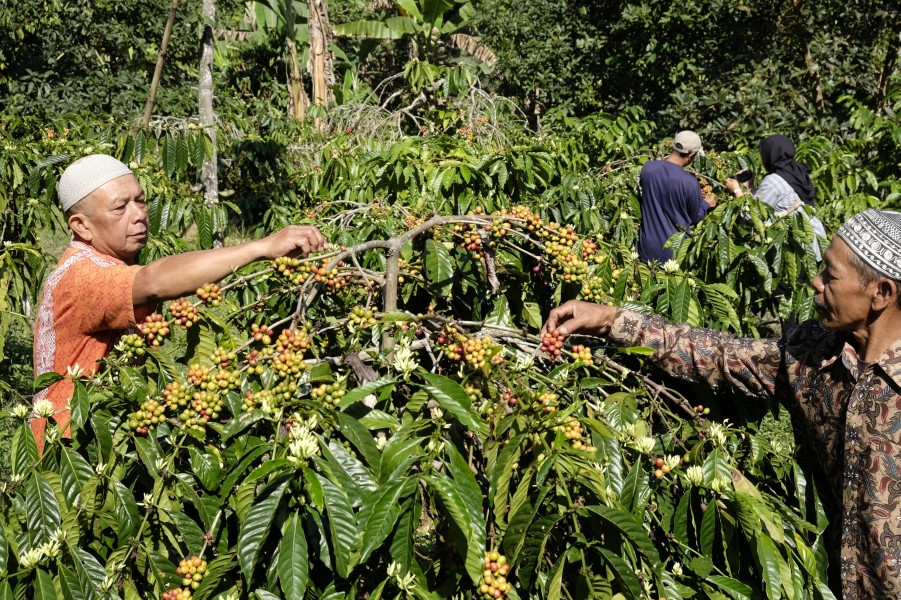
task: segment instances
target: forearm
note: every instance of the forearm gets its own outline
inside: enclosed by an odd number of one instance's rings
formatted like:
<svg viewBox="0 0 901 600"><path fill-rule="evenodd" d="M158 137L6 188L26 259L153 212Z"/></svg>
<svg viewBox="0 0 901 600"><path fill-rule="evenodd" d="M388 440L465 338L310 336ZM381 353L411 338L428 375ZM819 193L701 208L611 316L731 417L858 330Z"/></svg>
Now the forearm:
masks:
<svg viewBox="0 0 901 600"><path fill-rule="evenodd" d="M203 284L218 281L235 270L257 260L267 258L264 245L260 239L239 245L217 249L194 251L162 258L143 267L135 277L132 294L135 306L172 299L193 293Z"/></svg>
<svg viewBox="0 0 901 600"><path fill-rule="evenodd" d="M776 340L740 338L717 331L680 324L668 323L660 316L648 316L621 308L616 314L608 337L621 345L651 347L654 351L651 360L660 368L674 376L715 386L727 382L749 395L760 396L772 396L780 363L780 354Z"/></svg>

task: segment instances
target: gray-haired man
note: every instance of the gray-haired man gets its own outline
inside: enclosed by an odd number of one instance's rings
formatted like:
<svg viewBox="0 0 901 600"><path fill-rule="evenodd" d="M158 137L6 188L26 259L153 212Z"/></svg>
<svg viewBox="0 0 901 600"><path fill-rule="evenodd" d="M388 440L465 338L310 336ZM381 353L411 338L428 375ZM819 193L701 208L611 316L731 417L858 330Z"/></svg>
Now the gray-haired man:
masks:
<svg viewBox="0 0 901 600"><path fill-rule="evenodd" d="M776 397L788 404L808 434L803 437L821 459L833 505L842 509L830 515L830 528L836 543L826 545L831 553L830 584L846 599L901 597L901 386L901 213L871 209L855 216L840 228L826 251L823 270L814 280L815 301L820 317L785 332L781 339L744 339L709 330L664 322L663 318L585 302L569 302L551 311L543 330L565 334L580 333L605 335L618 344L654 347L653 361L670 374L714 386L727 382L750 396Z"/></svg>

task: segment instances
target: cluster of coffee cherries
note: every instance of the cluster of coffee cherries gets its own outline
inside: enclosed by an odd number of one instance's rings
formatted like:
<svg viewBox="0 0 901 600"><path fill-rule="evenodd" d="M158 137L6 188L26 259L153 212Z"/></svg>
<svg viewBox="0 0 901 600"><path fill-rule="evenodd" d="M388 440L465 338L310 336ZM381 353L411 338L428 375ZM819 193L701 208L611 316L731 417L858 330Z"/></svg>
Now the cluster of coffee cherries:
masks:
<svg viewBox="0 0 901 600"><path fill-rule="evenodd" d="M584 299L599 303L603 303L609 300L609 293L611 293L612 287L600 277L596 276L590 276L583 284L581 295Z"/></svg>
<svg viewBox="0 0 901 600"><path fill-rule="evenodd" d="M571 415L564 419L562 423L554 427L554 431L558 431L562 433L564 437L572 442L573 447L579 450L592 452L597 449L589 443L584 442L584 429L580 421L575 417Z"/></svg>
<svg viewBox="0 0 901 600"><path fill-rule="evenodd" d="M146 352L146 343L143 337L137 333L129 333L122 336L117 344L115 348L119 355L129 361L143 357Z"/></svg>
<svg viewBox="0 0 901 600"><path fill-rule="evenodd" d="M515 395L512 389L506 388L502 394L502 399L509 407L514 407L518 404L518 400Z"/></svg>
<svg viewBox="0 0 901 600"><path fill-rule="evenodd" d="M558 395L551 392L544 392L537 398L537 404L543 412L548 413L554 412L557 408L559 404Z"/></svg>
<svg viewBox="0 0 901 600"><path fill-rule="evenodd" d="M185 589L175 588L166 591L161 595L161 600L191 600L192 596L192 591L188 588Z"/></svg>
<svg viewBox="0 0 901 600"><path fill-rule="evenodd" d="M274 356L272 360L272 367L280 377L296 377L307 368L304 358L307 349L311 348L312 342L309 332L313 325L307 322L304 326L293 330L287 329L280 332L274 343Z"/></svg>
<svg viewBox="0 0 901 600"><path fill-rule="evenodd" d="M556 359L562 352L564 341L566 336L556 330L546 332L543 336L539 349L547 355L552 360Z"/></svg>
<svg viewBox="0 0 901 600"><path fill-rule="evenodd" d="M251 325L251 338L255 341L260 341L265 345L270 345L272 342L271 338L274 334L274 331L265 324L261 325L255 323Z"/></svg>
<svg viewBox="0 0 901 600"><path fill-rule="evenodd" d="M221 290L217 284L213 283L207 283L196 290L196 294L200 300L204 302L208 306L216 307L221 304L222 296Z"/></svg>
<svg viewBox="0 0 901 600"><path fill-rule="evenodd" d="M173 381L168 384L163 391L162 395L168 409L175 411L179 411L186 407L192 395L192 390L180 381Z"/></svg>
<svg viewBox="0 0 901 600"><path fill-rule="evenodd" d="M463 361L474 369L484 368L489 363L498 364L504 360L500 353L501 348L489 335L481 338L469 337L460 332L454 325L448 325L438 336L436 340L438 346L449 359L456 361Z"/></svg>
<svg viewBox="0 0 901 600"><path fill-rule="evenodd" d="M594 259L597 253L598 249L598 244L593 240L589 239L585 239L582 243L581 250L582 258L586 260L590 260Z"/></svg>
<svg viewBox="0 0 901 600"><path fill-rule="evenodd" d="M469 224L463 224L459 223L453 225L453 230L461 239L459 246L471 254L475 258L480 258L484 256L484 250L481 236L478 232L475 227Z"/></svg>
<svg viewBox="0 0 901 600"><path fill-rule="evenodd" d="M324 259L318 264L311 261L302 261L296 258L286 257L280 257L273 260L272 267L276 272L294 285L299 285L311 277L317 282L323 283L332 290L337 291L350 281L350 275L340 276L339 268L344 265L340 262L330 269L328 267L328 259Z"/></svg>
<svg viewBox="0 0 901 600"><path fill-rule="evenodd" d="M145 317L145 321L137 326L139 330L145 339L151 346L158 347L161 343L162 339L170 333L169 324L161 314L154 313Z"/></svg>
<svg viewBox="0 0 901 600"><path fill-rule="evenodd" d="M182 585L186 588L190 588L195 590L199 587L204 575L207 571L207 562L196 555L182 560L176 570L179 575L183 577Z"/></svg>
<svg viewBox="0 0 901 600"><path fill-rule="evenodd" d="M562 272L561 278L565 281L570 282L583 281L587 278L589 267L587 262L583 260L574 252L572 243L561 243L557 241L548 241L546 244L546 251L550 255L552 264L558 271Z"/></svg>
<svg viewBox="0 0 901 600"><path fill-rule="evenodd" d="M221 413L224 409L224 404L221 395L215 392L202 390L194 392L190 408L185 408L178 417L184 429L203 430L208 421L218 419Z"/></svg>
<svg viewBox="0 0 901 600"><path fill-rule="evenodd" d="M573 345L571 350L574 364L581 366L591 366L593 363L592 353L591 349L583 345Z"/></svg>
<svg viewBox="0 0 901 600"><path fill-rule="evenodd" d="M226 368L237 360L237 355L235 352L219 347L214 350L210 357L213 363L218 365L222 368Z"/></svg>
<svg viewBox="0 0 901 600"><path fill-rule="evenodd" d="M372 327L378 322L374 315L373 309L359 305L353 307L353 308L348 316L348 325L351 330Z"/></svg>
<svg viewBox="0 0 901 600"><path fill-rule="evenodd" d="M709 182L704 178L699 178L699 184L701 187L701 192L703 196L707 196L713 192L713 189Z"/></svg>
<svg viewBox="0 0 901 600"><path fill-rule="evenodd" d="M343 396L347 395L347 391L342 382L334 382L332 383L322 384L310 390L311 397L321 401L325 404L333 407L337 406Z"/></svg>
<svg viewBox="0 0 901 600"><path fill-rule="evenodd" d="M495 551L486 551L485 556L483 575L482 582L479 587L479 591L485 600L497 599L505 597L510 585L506 578L509 571L510 567L505 556Z"/></svg>
<svg viewBox="0 0 901 600"><path fill-rule="evenodd" d="M710 414L710 409L699 404L699 405L695 406L694 409L697 414L708 415Z"/></svg>
<svg viewBox="0 0 901 600"><path fill-rule="evenodd" d="M186 329L197 323L200 319L200 314L196 307L190 302L183 298L171 301L168 307L169 312L173 317L173 323L183 329Z"/></svg>
<svg viewBox="0 0 901 600"><path fill-rule="evenodd" d="M127 422L128 427L134 431L138 435L147 435L150 430L166 420L165 414L166 406L162 404L155 398L152 397L145 400L141 405L138 410L131 414Z"/></svg>

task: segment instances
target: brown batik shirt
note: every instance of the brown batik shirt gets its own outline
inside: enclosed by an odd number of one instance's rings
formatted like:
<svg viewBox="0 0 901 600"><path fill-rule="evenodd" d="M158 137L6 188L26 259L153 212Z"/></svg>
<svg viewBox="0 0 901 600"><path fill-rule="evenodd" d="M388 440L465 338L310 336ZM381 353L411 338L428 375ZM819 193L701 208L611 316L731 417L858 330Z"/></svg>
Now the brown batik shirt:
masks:
<svg viewBox="0 0 901 600"><path fill-rule="evenodd" d="M608 337L622 345L640 345L655 349L652 359L667 372L679 377L716 386L726 381L749 396L784 398L801 418L807 440L821 462L833 491L842 506L841 523L840 573L843 599L901 598L901 411L901 338L872 363L863 364L843 333L827 330L813 320L788 331L781 339L759 339L741 338L707 329L669 323L662 318L619 309Z"/></svg>

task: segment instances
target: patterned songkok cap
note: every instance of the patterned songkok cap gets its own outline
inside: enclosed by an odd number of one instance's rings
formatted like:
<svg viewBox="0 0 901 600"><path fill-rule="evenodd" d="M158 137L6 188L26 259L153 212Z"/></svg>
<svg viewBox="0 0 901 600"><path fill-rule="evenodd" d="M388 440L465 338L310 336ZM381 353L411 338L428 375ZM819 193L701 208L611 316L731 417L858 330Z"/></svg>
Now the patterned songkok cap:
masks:
<svg viewBox="0 0 901 600"><path fill-rule="evenodd" d="M843 239L852 251L881 275L894 279L901 279L901 213L892 211L869 209L854 216L838 229L837 235Z"/></svg>
<svg viewBox="0 0 901 600"><path fill-rule="evenodd" d="M72 163L63 173L57 186L60 202L64 211L68 210L78 202L103 185L116 178L133 173L124 163L111 156L103 154L93 154L81 158Z"/></svg>

